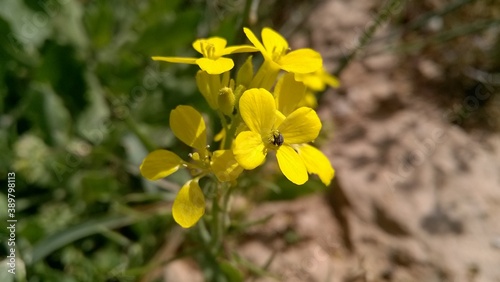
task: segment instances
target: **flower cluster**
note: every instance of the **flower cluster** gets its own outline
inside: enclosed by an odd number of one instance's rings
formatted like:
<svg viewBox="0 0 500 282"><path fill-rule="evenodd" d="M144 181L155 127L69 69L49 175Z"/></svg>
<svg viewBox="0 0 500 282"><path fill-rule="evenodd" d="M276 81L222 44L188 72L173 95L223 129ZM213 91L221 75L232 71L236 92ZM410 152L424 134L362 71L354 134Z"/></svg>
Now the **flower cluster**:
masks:
<svg viewBox="0 0 500 282"><path fill-rule="evenodd" d="M199 180L204 177L210 177L218 182L236 184L239 176L245 170L252 170L264 164L267 154L275 154L279 168L286 178L298 185L304 184L308 179L310 174L316 174L325 185L329 185L334 175L334 170L326 156L319 150L309 144L319 136L322 124L315 110L316 100L312 93L325 90L326 85L337 87L338 81L324 70L321 55L312 49L306 48L290 51L288 43L280 34L270 28L263 28L260 41L250 29L244 27L244 32L252 45L226 46L226 40L219 37L195 40L193 47L203 58L152 57L156 60L177 63L197 64L201 69L195 77L198 88L210 107L218 113L222 124L222 131L216 135L214 141L219 143L219 150L211 151L204 120L201 114L191 106L180 105L170 112L170 127L175 136L194 150L187 162L169 150L156 150L147 155L140 167L141 175L150 180L156 180L168 176L182 167L189 169L193 176L180 190L173 204L172 213L175 221L184 228L192 227L205 213L205 203L204 194L199 184ZM234 79L229 76L234 66L233 60L224 56L236 53L251 53L260 51L264 60L255 74L251 55L239 69Z"/></svg>

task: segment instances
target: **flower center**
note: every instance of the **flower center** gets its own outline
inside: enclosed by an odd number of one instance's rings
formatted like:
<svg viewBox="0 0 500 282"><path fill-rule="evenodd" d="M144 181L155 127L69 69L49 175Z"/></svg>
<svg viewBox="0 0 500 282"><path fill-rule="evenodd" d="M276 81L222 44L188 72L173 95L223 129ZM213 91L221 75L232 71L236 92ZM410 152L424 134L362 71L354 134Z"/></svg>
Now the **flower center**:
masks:
<svg viewBox="0 0 500 282"><path fill-rule="evenodd" d="M281 50L277 49L277 45L276 47L275 45L272 51L272 57L273 61L277 62L282 56L286 54L287 50L286 48L282 48Z"/></svg>
<svg viewBox="0 0 500 282"><path fill-rule="evenodd" d="M201 43L201 47L202 53L204 57L212 59L216 59L215 52L215 45L206 41L202 41Z"/></svg>
<svg viewBox="0 0 500 282"><path fill-rule="evenodd" d="M284 143L284 138L282 134L278 131L276 130L272 132L272 134L270 142L272 144L279 147L280 146Z"/></svg>

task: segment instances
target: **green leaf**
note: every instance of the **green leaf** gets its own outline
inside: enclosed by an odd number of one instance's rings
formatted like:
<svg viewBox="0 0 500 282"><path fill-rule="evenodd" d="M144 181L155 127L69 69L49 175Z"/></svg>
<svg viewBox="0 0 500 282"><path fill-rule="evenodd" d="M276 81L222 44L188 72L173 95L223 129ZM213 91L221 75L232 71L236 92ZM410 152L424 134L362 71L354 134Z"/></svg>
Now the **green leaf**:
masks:
<svg viewBox="0 0 500 282"><path fill-rule="evenodd" d="M41 260L55 251L75 241L86 237L95 234L111 229L119 228L130 225L142 219L138 217L132 217L120 215L116 215L88 221L75 226L71 227L64 231L48 236L37 243L34 247L30 255L26 257L26 261L27 265L32 265Z"/></svg>
<svg viewBox="0 0 500 282"><path fill-rule="evenodd" d="M104 97L104 91L101 86L98 79L94 74L87 72L85 78L88 86L88 90L86 93L86 97L89 102L88 106L84 110L79 117L77 121L77 129L80 134L95 144L99 144L103 142L112 128L109 122L110 112L109 108Z"/></svg>
<svg viewBox="0 0 500 282"><path fill-rule="evenodd" d="M111 42L112 40L113 33L109 32L109 31L114 29L114 25L116 24L115 19L113 12L113 3L110 1L95 1L85 9L83 18L83 22L87 30L94 49L99 50L97 49L103 48Z"/></svg>
<svg viewBox="0 0 500 282"><path fill-rule="evenodd" d="M112 201L118 192L120 187L119 183L109 170L100 169L102 170L87 170L78 172L73 180L76 184L76 191L81 194L83 200L88 204L99 201L100 202L108 202Z"/></svg>
<svg viewBox="0 0 500 282"><path fill-rule="evenodd" d="M54 91L50 85L43 83L45 84L35 84L34 87L39 94L43 96L43 107L42 105L43 113L43 122L49 138L49 142L55 145L64 146L68 142L69 138L71 122L71 117L62 100Z"/></svg>
<svg viewBox="0 0 500 282"><path fill-rule="evenodd" d="M227 281L236 282L244 281L243 280L243 276L241 272L234 266L231 263L227 262L221 262L219 266L227 278Z"/></svg>
<svg viewBox="0 0 500 282"><path fill-rule="evenodd" d="M16 42L16 48L22 48L22 50L18 49L17 51L26 51L30 53L33 53L35 49L39 47L51 34L53 26L47 15L43 13L39 14L33 11L25 5L24 1L2 1L2 6L0 10L0 16L8 22L12 29L12 34L6 35L10 42ZM33 22L35 18L39 22Z"/></svg>

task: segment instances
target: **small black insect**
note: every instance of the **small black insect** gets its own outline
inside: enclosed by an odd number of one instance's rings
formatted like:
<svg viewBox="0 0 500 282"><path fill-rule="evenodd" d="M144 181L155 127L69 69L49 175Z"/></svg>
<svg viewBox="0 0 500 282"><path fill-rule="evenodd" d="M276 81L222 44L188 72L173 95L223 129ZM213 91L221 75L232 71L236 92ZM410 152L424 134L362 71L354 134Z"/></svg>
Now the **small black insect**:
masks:
<svg viewBox="0 0 500 282"><path fill-rule="evenodd" d="M280 132L276 131L274 132L273 133L272 140L272 144L276 146L281 146L284 142L284 138L282 134Z"/></svg>

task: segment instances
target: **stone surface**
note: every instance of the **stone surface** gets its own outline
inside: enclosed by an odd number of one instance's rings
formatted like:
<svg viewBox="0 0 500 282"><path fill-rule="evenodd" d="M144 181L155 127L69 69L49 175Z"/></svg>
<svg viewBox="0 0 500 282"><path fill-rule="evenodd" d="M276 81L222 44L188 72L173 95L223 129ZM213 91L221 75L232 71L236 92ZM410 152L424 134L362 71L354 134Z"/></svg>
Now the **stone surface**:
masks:
<svg viewBox="0 0 500 282"><path fill-rule="evenodd" d="M484 132L476 135L448 122L448 113L437 107L429 97L441 94L421 84L421 80L415 79L415 70L401 69L398 55L385 52L358 60L350 64L341 77L342 89L328 91L319 110L322 118L335 129L333 136L323 147L333 162L337 176L326 201L323 194L288 202L264 204L256 208L250 217L260 218L266 215L275 215L267 224L249 232L251 240L241 247L241 254L261 265L274 252L274 258L268 269L277 276L256 281L500 281L500 134ZM320 50L329 66L353 48L353 43L371 20L375 1L332 1L323 1L309 22L314 48ZM415 63L416 71L428 80L441 80L444 72L436 62L424 59ZM291 232L298 240L292 244L285 239ZM394 9L388 12L395 14L402 11ZM476 109L467 109L470 115ZM372 45L362 52L369 52ZM266 254L260 259L258 253Z"/></svg>

